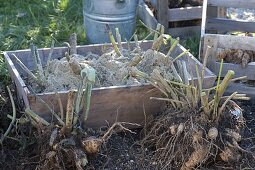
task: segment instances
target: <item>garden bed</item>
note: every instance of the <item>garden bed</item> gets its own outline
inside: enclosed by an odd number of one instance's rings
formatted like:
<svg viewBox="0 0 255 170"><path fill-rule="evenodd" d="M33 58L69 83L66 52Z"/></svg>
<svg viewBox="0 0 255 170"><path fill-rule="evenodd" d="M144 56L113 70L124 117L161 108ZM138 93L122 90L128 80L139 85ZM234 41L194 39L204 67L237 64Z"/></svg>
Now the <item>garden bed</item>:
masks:
<svg viewBox="0 0 255 170"><path fill-rule="evenodd" d="M27 109L25 110L26 124L18 122L17 128L24 126L36 128L35 141L29 144L37 149L33 149L38 161L36 168L40 169L59 168L76 168L80 170L84 168L112 169L116 168L159 169L173 169L190 170L196 168L226 167L234 169L238 167L253 167L249 160L253 155L253 147L245 145L247 131L246 124L242 110L234 99L250 100L245 94L234 93L229 96L223 96L226 88L233 78L235 73L230 69L221 83L218 79L216 87L211 88L215 80L214 76L210 77L204 63L202 65L180 45L178 45L178 40L171 39L171 48L167 47L167 55L160 53L166 61L170 59L171 63L165 62L172 69L165 73L161 68L164 63L155 56L146 60L146 52L153 50L156 55L159 49L165 51L163 47L157 43L163 36L168 37L167 35L160 35L154 42L136 43L133 51L140 50L144 52L137 63L137 55L125 64L132 65L126 69L131 69L130 76L139 82L139 86L131 85L112 87L103 87L106 92L119 87L119 93L128 88L143 88L137 94L133 91L126 92L117 100L124 100L127 112L119 109L123 105L114 105L118 108L109 110L109 112L117 111L117 116L107 115L107 107L112 107L112 104L120 104L112 98L120 97L118 93L108 97L103 93L99 93L97 101L93 100L95 88L92 93L91 108L95 107L95 102L100 102L97 106L103 111L99 114L91 111L85 124L80 124L81 120L76 113L83 114L89 110L83 108L83 113L75 111L79 99L80 87L75 101L73 97L76 91L66 91L67 104L66 115L60 120L49 123L44 119ZM75 72L71 61L79 54L84 56L89 52L101 54L100 49L103 45L94 45L97 49L92 50L90 46L76 48L78 53L66 57L74 74ZM150 91L155 90L155 96L148 96L147 101L162 101L152 113L148 112L148 105L142 104L140 96L147 95L148 90L143 91L146 86L151 88ZM18 73L17 68L18 59L10 51L6 58L13 73ZM135 104L141 108L141 112L136 114L130 113ZM135 93L137 98L134 104L125 97L128 95L133 96ZM40 101L46 93L34 94L34 99ZM149 69L149 71L139 72L139 64L143 65L143 69ZM145 68L143 64L155 58L153 65L147 64ZM47 53L42 49L38 53L41 57ZM79 50L90 47L83 53ZM58 60L63 62L60 56L55 56ZM96 115L93 123L90 118ZM17 76L27 77L25 73ZM125 46L118 43L119 48ZM27 50L26 55L32 54ZM44 58L40 59L48 64ZM81 69L81 78L84 73ZM141 82L139 78L147 81ZM79 62L81 67L84 62ZM142 128L137 123L143 124ZM16 52L16 56L22 55ZM120 55L121 59L126 57ZM15 68L13 63L17 62ZM148 82L156 88L151 87ZM28 87L30 91L34 88ZM131 127L133 131L126 128ZM115 47L114 52L118 53ZM171 77L170 73L176 76ZM97 130L88 127L98 128ZM124 50L120 50L123 55ZM88 71L86 66L84 71ZM153 71L148 68L152 67ZM36 113L41 116L40 112Z"/></svg>

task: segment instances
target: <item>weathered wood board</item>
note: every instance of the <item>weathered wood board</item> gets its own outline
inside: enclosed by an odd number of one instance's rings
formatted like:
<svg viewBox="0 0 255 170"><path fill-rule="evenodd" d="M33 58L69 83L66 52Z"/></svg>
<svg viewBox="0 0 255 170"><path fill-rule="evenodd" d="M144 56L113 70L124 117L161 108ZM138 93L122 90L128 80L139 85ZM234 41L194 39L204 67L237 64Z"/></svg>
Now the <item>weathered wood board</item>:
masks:
<svg viewBox="0 0 255 170"><path fill-rule="evenodd" d="M254 9L255 7L255 0L246 0L248 1L240 0L206 0L208 1L208 5L213 6L227 7L240 8ZM204 1L205 3L205 0Z"/></svg>
<svg viewBox="0 0 255 170"><path fill-rule="evenodd" d="M174 37L185 37L190 36L199 35L201 30L199 25L195 26L177 27L169 27L169 22L189 21L196 20L201 20L202 18L202 6L191 7L187 7L170 9L168 6L168 0L157 0L157 2L153 3L154 7L157 11L157 20L154 16L152 12L144 2L140 2L139 9L139 16L142 21L149 27L153 29L156 29L157 24L160 23L165 26L165 29L167 33Z"/></svg>
<svg viewBox="0 0 255 170"><path fill-rule="evenodd" d="M255 32L255 22L251 21L247 21L234 19L229 19L224 16L226 15L222 15L222 10L218 9L231 8L229 7L239 8L254 9L255 7L255 1L253 0L248 1L244 2L239 0L204 0L203 6L201 32L201 37L202 37L207 33L221 33L237 31L244 32ZM217 13L216 15L214 14Z"/></svg>
<svg viewBox="0 0 255 170"><path fill-rule="evenodd" d="M150 100L150 97L156 97L161 96L160 92L148 84L144 84L140 85L118 86L94 88L92 92L91 103L91 108L89 117L86 123L89 127L96 128L114 123L116 121L122 121L143 124L145 114L148 116L156 113L160 111L161 107L164 103L158 101ZM19 51L14 51L4 52L5 59L7 64L10 75L16 86L19 99L21 102L23 108L28 107L40 115L48 119L52 117L50 111L45 104L45 103L58 114L59 108L55 93L48 93L34 94L27 86L21 77L26 76L12 59L12 53L16 55L30 70L34 69L32 60L30 50L21 50ZM90 45L77 47L78 54L85 55L90 52L101 55L103 46L106 48L112 46L109 44L102 45ZM202 65L189 53L182 59L187 61L187 68L196 81L195 65L198 65L200 71L202 69ZM214 74L206 68L204 86L205 88L212 87L216 78ZM66 46L65 47L55 48L53 52L52 58L62 58L67 50ZM43 64L45 65L50 49L46 48L44 49L39 49L39 55L41 58ZM65 108L67 101L67 95L68 91L59 91L60 96L64 107ZM141 48L145 50L150 48L153 42L141 42ZM185 50L182 46L178 45L173 54L177 55L181 53ZM135 43L130 43L131 48L133 48ZM123 43L123 47L127 47L127 43ZM42 99L45 102L41 102Z"/></svg>
<svg viewBox="0 0 255 170"><path fill-rule="evenodd" d="M230 83L228 87L225 92L225 95L230 95L234 93L232 92L237 92L241 94L245 94L252 99L250 100L254 102L255 100L255 92L254 88L255 90L254 86L249 86L242 83L236 82L237 83L232 82L234 83Z"/></svg>
<svg viewBox="0 0 255 170"><path fill-rule="evenodd" d="M170 22L179 21L186 21L190 20L201 19L202 17L202 6L199 6L195 7L186 7L178 8L168 9L168 19Z"/></svg>

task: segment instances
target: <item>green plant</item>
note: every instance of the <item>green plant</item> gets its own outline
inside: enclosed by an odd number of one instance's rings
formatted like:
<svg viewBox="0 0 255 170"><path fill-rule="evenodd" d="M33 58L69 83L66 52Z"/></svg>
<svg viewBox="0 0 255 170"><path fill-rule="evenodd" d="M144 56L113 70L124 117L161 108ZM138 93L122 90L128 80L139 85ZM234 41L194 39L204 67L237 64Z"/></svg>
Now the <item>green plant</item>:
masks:
<svg viewBox="0 0 255 170"><path fill-rule="evenodd" d="M4 60L3 55L0 54L0 87L5 87L8 83L9 85L10 79L10 77L8 73L6 64Z"/></svg>
<svg viewBox="0 0 255 170"><path fill-rule="evenodd" d="M76 32L79 44L85 44L86 42L84 29L83 25L82 0L70 1L72 0L58 0L46 1L26 0L18 1L12 0L1 2L0 9L1 16L0 17L0 32L1 30L0 39L0 50L4 51L8 50L12 50L25 49L29 48L31 41L39 47L49 47L53 38L56 40L57 46L59 46L68 38L71 33Z"/></svg>
<svg viewBox="0 0 255 170"><path fill-rule="evenodd" d="M194 55L197 59L198 58L199 52L200 36L198 35L194 35L196 36L189 37L181 42L183 46L187 49L190 49L190 53Z"/></svg>

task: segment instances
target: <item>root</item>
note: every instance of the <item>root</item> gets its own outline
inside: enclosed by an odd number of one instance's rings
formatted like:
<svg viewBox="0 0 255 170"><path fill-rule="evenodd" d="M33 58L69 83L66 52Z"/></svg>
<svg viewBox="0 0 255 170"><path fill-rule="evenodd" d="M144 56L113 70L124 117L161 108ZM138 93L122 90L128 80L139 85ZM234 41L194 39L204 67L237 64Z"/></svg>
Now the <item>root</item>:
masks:
<svg viewBox="0 0 255 170"><path fill-rule="evenodd" d="M206 160L206 155L208 154L208 150L209 151L207 146L199 146L199 147L195 149L195 150L191 155L187 162L185 162L185 163L181 168L181 170L191 170L197 166L199 164Z"/></svg>
<svg viewBox="0 0 255 170"><path fill-rule="evenodd" d="M1 138L0 139L0 144L2 144L6 136L8 135L12 128L16 120L16 109L15 105L14 100L9 87L7 85L7 88L11 102L13 110L13 113L11 122L8 127L8 128Z"/></svg>
<svg viewBox="0 0 255 170"><path fill-rule="evenodd" d="M147 159L151 158L153 162L157 162L157 169L167 169L170 167L173 169L190 170L198 168L207 168L207 165L217 161L219 158L227 164L236 161L236 162L240 161L241 156L240 152L252 154L240 147L237 142L242 139L240 133L241 127L237 127L238 120L236 119L230 121L225 117L229 112L222 114L218 123L210 122L206 114L202 110L192 112L185 110L179 112L175 112L171 110L167 110L162 114L158 116L152 121L147 123L146 135L141 142L142 147L152 149L155 153ZM234 164L229 164L229 166L235 168Z"/></svg>

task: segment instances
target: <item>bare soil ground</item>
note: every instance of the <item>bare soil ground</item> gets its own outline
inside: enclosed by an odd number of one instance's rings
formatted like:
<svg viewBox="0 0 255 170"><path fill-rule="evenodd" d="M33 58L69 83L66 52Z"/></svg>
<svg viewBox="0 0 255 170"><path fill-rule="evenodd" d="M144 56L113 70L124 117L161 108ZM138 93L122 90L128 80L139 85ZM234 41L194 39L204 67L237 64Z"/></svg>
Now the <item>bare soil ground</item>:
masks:
<svg viewBox="0 0 255 170"><path fill-rule="evenodd" d="M132 134L127 132L117 133L113 134L106 143L102 145L101 151L96 155L88 157L89 165L85 168L89 170L100 169L105 169L109 170L124 169L130 170L139 169L160 169L157 162L154 160L155 152L154 148L146 148L142 147L141 142L144 137L143 129L138 129L134 130ZM9 138L6 139L1 147L0 157L1 155L0 163L1 169L16 169L20 170L30 169L34 169L42 163L41 157L43 157L41 147L43 145L43 138L44 138L50 135L45 132L44 136L41 134L29 124L20 126L9 134ZM251 152L255 153L255 123L254 125L255 117L255 103L251 101L245 102L238 103L244 111L243 114L246 121L245 127L242 131L243 139L239 144L242 148ZM237 163L225 163L216 160L208 164L204 167L200 167L203 169L255 169L254 156L242 152L240 161ZM0 128L1 130L7 128L9 122L6 118L7 113L11 114L12 109L9 101L1 103ZM95 135L99 135L105 130L104 128L99 131L90 131ZM22 116L19 111L19 116ZM71 166L70 169L74 169ZM171 169L170 167L166 169Z"/></svg>

